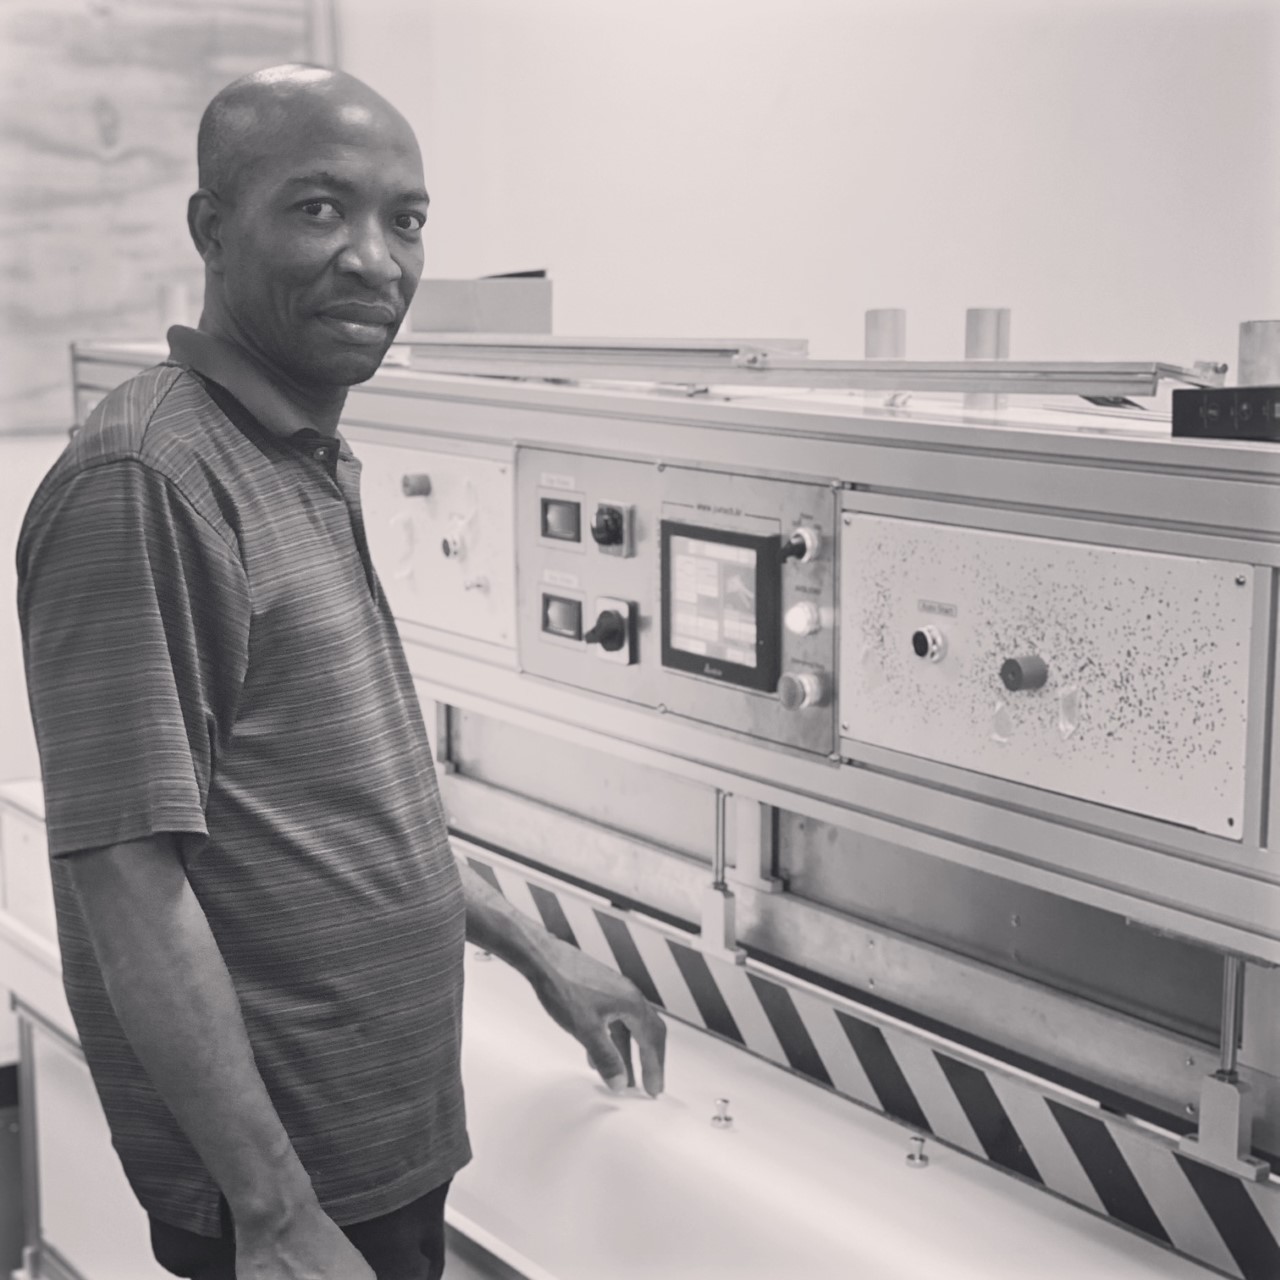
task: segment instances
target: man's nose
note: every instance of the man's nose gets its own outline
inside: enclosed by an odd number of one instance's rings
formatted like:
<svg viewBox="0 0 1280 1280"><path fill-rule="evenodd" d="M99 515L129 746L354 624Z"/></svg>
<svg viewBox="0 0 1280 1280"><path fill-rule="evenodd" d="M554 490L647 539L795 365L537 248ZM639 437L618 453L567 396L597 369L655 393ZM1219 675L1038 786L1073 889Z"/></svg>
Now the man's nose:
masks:
<svg viewBox="0 0 1280 1280"><path fill-rule="evenodd" d="M367 284L373 287L381 286L398 281L404 273L392 253L388 233L376 221L370 220L353 226L352 233L338 260L340 270L357 275Z"/></svg>

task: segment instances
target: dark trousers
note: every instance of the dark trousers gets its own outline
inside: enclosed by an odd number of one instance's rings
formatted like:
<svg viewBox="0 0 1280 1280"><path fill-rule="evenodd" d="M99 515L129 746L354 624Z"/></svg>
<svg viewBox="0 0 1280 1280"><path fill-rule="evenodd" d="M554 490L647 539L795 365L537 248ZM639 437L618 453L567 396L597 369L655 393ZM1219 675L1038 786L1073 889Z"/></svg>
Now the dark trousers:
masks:
<svg viewBox="0 0 1280 1280"><path fill-rule="evenodd" d="M445 1260L444 1204L449 1187L447 1183L410 1204L381 1217L342 1228L344 1232L374 1270L379 1280L439 1280L443 1273ZM203 1237L151 1219L151 1249L160 1265L175 1275L192 1280L235 1280L235 1245L229 1230L220 1238Z"/></svg>

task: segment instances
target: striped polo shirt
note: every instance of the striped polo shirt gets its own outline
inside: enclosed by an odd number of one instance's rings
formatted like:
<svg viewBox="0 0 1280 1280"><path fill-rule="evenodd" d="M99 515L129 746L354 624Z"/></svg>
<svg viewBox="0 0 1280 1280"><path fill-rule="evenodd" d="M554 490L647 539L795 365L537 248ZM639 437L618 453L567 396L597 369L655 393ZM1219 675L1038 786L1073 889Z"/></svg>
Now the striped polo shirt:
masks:
<svg viewBox="0 0 1280 1280"><path fill-rule="evenodd" d="M170 361L140 374L106 397L57 461L30 503L18 546L19 604L30 700L40 753L66 993L123 1167L142 1205L159 1221L212 1237L220 1232L220 1191L148 1079L114 1016L62 856L161 833L179 833L186 874L230 971L261 1077L325 1210L343 1226L388 1213L447 1181L469 1158L459 1069L464 907L421 713L391 613L371 562L359 497L359 464L342 438L317 434L238 348L190 330L174 329Z"/></svg>

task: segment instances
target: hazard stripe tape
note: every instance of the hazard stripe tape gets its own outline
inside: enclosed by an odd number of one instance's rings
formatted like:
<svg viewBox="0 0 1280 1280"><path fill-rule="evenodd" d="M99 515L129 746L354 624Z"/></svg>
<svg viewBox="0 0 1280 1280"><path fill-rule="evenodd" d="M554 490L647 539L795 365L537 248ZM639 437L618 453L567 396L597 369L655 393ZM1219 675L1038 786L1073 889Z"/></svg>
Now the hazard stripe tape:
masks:
<svg viewBox="0 0 1280 1280"><path fill-rule="evenodd" d="M628 977L652 1003L678 1018L1083 1207L1238 1280L1280 1280L1280 1185L1274 1177L1263 1183L1246 1182L1187 1157L1177 1149L1176 1139L892 1018L786 974L700 949L697 934L627 910L510 859L457 840L472 868L511 902L554 934Z"/></svg>

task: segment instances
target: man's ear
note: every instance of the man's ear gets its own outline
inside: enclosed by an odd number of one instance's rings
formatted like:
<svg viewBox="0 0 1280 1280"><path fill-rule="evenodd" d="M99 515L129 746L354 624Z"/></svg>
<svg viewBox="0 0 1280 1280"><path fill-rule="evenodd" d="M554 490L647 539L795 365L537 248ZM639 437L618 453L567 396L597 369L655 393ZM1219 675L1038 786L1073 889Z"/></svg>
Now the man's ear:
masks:
<svg viewBox="0 0 1280 1280"><path fill-rule="evenodd" d="M223 251L221 239L223 220L221 204L217 195L209 189L200 188L189 198L187 219L189 231L195 247L208 268L216 272L220 270Z"/></svg>

